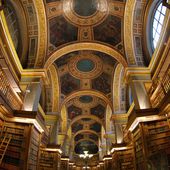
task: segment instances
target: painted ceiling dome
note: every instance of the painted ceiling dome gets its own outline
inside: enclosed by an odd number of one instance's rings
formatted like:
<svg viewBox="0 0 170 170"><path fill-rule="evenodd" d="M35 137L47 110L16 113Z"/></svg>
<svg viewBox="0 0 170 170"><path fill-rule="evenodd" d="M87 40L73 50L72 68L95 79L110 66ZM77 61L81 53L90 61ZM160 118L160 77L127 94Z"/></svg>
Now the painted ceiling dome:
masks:
<svg viewBox="0 0 170 170"><path fill-rule="evenodd" d="M86 16L84 17L89 16L90 16L94 14L97 10L98 0L74 0L73 3L73 8L76 13L81 16Z"/></svg>
<svg viewBox="0 0 170 170"><path fill-rule="evenodd" d="M75 148L75 152L78 154L82 154L85 152L83 151L88 151L89 154L96 154L98 151L98 146L94 143L90 141L85 141L87 140L83 141L77 144Z"/></svg>
<svg viewBox="0 0 170 170"><path fill-rule="evenodd" d="M90 96L84 95L85 96L81 96L79 99L80 102L85 103L89 103L93 101L93 98Z"/></svg>
<svg viewBox="0 0 170 170"><path fill-rule="evenodd" d="M77 62L77 69L80 71L85 72L89 72L93 70L95 65L93 61L89 59L83 59Z"/></svg>

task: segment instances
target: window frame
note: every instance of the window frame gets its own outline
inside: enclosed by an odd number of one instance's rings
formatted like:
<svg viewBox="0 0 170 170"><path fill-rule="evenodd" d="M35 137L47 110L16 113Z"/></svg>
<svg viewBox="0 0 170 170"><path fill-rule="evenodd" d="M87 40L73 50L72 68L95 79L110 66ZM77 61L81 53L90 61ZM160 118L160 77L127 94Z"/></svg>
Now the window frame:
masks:
<svg viewBox="0 0 170 170"><path fill-rule="evenodd" d="M142 44L145 57L146 66L147 64L148 66L151 60L151 58L155 50L154 46L153 45L152 35L153 33L152 27L154 15L156 11L158 6L164 1L161 0L149 0L148 4L147 4L144 17L143 34L143 39ZM162 35L162 30L161 33ZM165 21L165 18L164 19ZM162 28L163 30L163 27Z"/></svg>

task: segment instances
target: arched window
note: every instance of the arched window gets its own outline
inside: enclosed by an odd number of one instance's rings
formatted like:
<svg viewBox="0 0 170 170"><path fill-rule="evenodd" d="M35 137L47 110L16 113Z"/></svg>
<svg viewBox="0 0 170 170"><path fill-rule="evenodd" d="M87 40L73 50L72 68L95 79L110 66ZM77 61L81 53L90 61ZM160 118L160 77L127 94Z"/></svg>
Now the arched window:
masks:
<svg viewBox="0 0 170 170"><path fill-rule="evenodd" d="M18 53L18 46L20 39L20 34L19 36L20 31L19 29L18 18L14 8L12 5L12 2L11 4L9 0L7 3L6 1L6 9L5 7L4 12L6 19L9 31L10 34L14 44L14 46Z"/></svg>
<svg viewBox="0 0 170 170"><path fill-rule="evenodd" d="M164 19L166 11L166 7L163 6L161 2L156 9L153 17L152 33L152 37L153 49L155 49L159 40L162 29Z"/></svg>

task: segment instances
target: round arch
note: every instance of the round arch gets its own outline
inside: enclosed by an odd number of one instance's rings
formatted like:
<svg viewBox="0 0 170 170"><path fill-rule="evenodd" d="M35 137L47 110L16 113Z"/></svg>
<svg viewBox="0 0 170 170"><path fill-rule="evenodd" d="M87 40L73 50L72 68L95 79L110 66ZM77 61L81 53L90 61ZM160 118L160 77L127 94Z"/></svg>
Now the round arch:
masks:
<svg viewBox="0 0 170 170"><path fill-rule="evenodd" d="M57 112L59 109L59 97L60 93L59 82L59 78L57 70L55 65L53 64L52 64L49 69L50 76L51 78L52 94L52 112ZM52 76L55 75L57 76Z"/></svg>
<svg viewBox="0 0 170 170"><path fill-rule="evenodd" d="M76 122L81 119L84 118L89 118L94 120L103 126L105 130L105 128L104 124L97 116L91 115L81 115L76 117L71 121L70 126L71 126Z"/></svg>
<svg viewBox="0 0 170 170"><path fill-rule="evenodd" d="M86 141L90 141L96 144L97 147L98 145L98 143L97 142L93 140L88 138L83 138L85 139L82 139L75 143L75 148L76 146L76 145L80 143L81 142Z"/></svg>
<svg viewBox="0 0 170 170"><path fill-rule="evenodd" d="M116 50L112 47L99 43L82 42L80 42L78 43L70 44L64 47L59 49L52 54L47 60L44 66L44 68L46 68L48 69L53 62L58 59L64 55L69 53L72 52L82 50L86 50L99 51L109 55L115 59L119 62L125 67L127 67L128 66L126 61L122 54L121 54Z"/></svg>
<svg viewBox="0 0 170 170"><path fill-rule="evenodd" d="M65 98L60 107L60 111L62 109L63 105L65 105L67 102L76 97L86 95L90 95L98 97L102 99L107 103L109 104L112 109L112 104L108 98L103 94L102 93L95 90L81 90L76 92L75 92L71 94L67 97Z"/></svg>
<svg viewBox="0 0 170 170"><path fill-rule="evenodd" d="M81 130L77 132L73 135L72 139L74 139L78 134L85 133L91 133L96 135L100 138L99 134L96 132L92 130Z"/></svg>

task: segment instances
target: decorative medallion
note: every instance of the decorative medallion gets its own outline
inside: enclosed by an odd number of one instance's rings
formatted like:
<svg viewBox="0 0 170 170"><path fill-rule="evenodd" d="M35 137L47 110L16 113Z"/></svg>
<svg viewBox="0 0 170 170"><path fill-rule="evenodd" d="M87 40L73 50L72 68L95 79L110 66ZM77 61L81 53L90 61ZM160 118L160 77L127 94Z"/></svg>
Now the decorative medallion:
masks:
<svg viewBox="0 0 170 170"><path fill-rule="evenodd" d="M107 0L64 0L63 3L63 9L65 18L71 22L69 23L71 23L77 26L94 26L99 24L107 17L108 11L108 7Z"/></svg>
<svg viewBox="0 0 170 170"><path fill-rule="evenodd" d="M93 15L96 11L97 13L97 10L98 0L74 0L73 3L73 9L76 13L77 14L80 16L82 16L87 17Z"/></svg>
<svg viewBox="0 0 170 170"><path fill-rule="evenodd" d="M80 79L89 79L94 78L100 75L102 71L103 67L102 60L100 58L93 54L84 54L82 55L78 55L74 57L70 60L69 65L68 63L69 70L72 75L73 76Z"/></svg>
<svg viewBox="0 0 170 170"><path fill-rule="evenodd" d="M79 99L80 102L85 103L89 103L93 101L93 97L85 95L83 97L82 95Z"/></svg>
<svg viewBox="0 0 170 170"><path fill-rule="evenodd" d="M89 109L94 108L98 105L100 104L101 105L104 107L106 107L106 103L101 99L95 96L85 95L84 96L76 97L68 102L66 104L67 107L69 107L73 105L77 107L84 109L82 110L87 109L85 110ZM90 110L89 111L90 113Z"/></svg>
<svg viewBox="0 0 170 170"><path fill-rule="evenodd" d="M78 143L75 147L75 153L79 154L83 154L85 152L83 151L88 151L89 154L96 154L98 151L98 146L93 142L86 140L88 141L84 140L86 141L82 141Z"/></svg>
<svg viewBox="0 0 170 170"><path fill-rule="evenodd" d="M89 72L93 70L94 68L94 62L91 60L87 59L83 59L77 62L77 69L80 71L85 72Z"/></svg>

